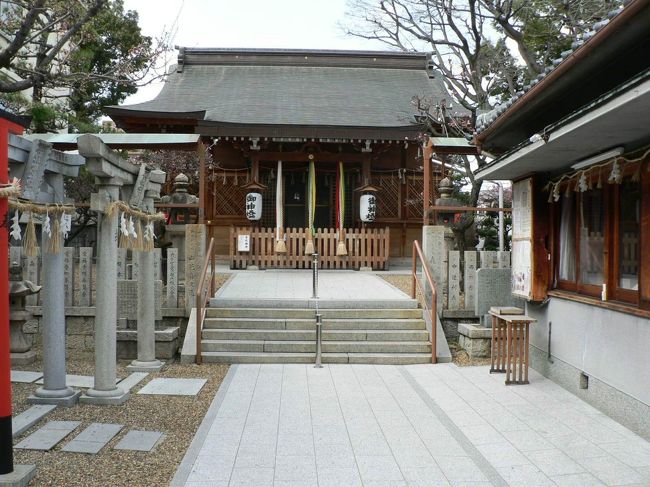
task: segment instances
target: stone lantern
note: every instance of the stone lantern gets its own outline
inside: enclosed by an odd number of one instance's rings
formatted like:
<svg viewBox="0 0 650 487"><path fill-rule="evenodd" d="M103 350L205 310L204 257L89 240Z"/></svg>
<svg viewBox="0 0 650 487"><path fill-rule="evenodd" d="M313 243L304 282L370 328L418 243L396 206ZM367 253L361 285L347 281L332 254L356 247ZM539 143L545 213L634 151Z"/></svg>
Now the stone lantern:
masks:
<svg viewBox="0 0 650 487"><path fill-rule="evenodd" d="M443 206L454 207L463 206L462 203L451 196L453 192L453 185L449 177L445 177L440 181L439 188L440 197L434 202L438 207ZM437 209L437 217L436 224L450 227L459 222L463 214L452 210L448 211Z"/></svg>
<svg viewBox="0 0 650 487"><path fill-rule="evenodd" d="M181 173L174 178L172 195L164 196L161 200L162 203L180 204L194 204L198 203L198 197L188 193L189 179L185 174ZM183 224L192 223L190 220L190 213L188 208L171 208L169 212L169 223L173 225L178 224Z"/></svg>
<svg viewBox="0 0 650 487"><path fill-rule="evenodd" d="M34 363L36 356L35 352L31 348L31 341L23 334L23 326L25 322L32 318L33 314L25 309L25 300L26 296L37 294L41 290L41 286L38 286L29 281L22 279L22 270L20 264L13 262L10 268L9 294L10 302L10 341L11 365L24 365Z"/></svg>

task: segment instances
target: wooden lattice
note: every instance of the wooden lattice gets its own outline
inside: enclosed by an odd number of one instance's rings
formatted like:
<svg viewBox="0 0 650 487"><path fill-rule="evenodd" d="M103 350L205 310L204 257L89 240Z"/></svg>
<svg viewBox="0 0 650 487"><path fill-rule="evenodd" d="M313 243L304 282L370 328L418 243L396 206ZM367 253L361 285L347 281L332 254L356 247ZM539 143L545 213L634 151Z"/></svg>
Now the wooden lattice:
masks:
<svg viewBox="0 0 650 487"><path fill-rule="evenodd" d="M407 178L407 187L406 198L407 218L410 219L423 219L423 200L424 180L423 176L417 175L409 175ZM434 204L437 197L437 193L436 189L437 185L437 178L432 178L432 181L430 189L430 205Z"/></svg>
<svg viewBox="0 0 650 487"><path fill-rule="evenodd" d="M378 218L399 218L400 200L400 180L395 174L372 174L372 184L378 187L379 191L376 193L377 199L377 214Z"/></svg>
<svg viewBox="0 0 650 487"><path fill-rule="evenodd" d="M226 176L224 185L224 179L220 177L215 181L211 183L211 188L213 199L213 216L245 216L245 197L248 191L240 186L245 183L245 178L238 177L237 185L234 184L236 179L232 176Z"/></svg>

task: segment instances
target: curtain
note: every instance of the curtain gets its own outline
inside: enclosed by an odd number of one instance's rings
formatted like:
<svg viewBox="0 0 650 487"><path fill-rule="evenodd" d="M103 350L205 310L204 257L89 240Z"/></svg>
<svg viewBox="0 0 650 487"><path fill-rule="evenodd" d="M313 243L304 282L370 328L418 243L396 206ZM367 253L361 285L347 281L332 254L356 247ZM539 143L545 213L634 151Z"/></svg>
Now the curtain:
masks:
<svg viewBox="0 0 650 487"><path fill-rule="evenodd" d="M559 279L563 280L572 281L576 280L575 232L575 221L574 198L572 194L571 196L563 198L561 211L560 226L560 239Z"/></svg>

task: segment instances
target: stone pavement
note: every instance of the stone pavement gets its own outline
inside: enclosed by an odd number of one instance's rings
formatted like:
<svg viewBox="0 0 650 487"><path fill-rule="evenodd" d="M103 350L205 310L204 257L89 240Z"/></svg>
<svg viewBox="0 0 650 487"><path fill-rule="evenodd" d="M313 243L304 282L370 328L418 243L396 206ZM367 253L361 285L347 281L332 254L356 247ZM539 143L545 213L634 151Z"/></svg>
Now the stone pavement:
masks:
<svg viewBox="0 0 650 487"><path fill-rule="evenodd" d="M270 271L249 271L235 273L225 286L218 291L215 297L224 301L246 299L250 304L250 300L284 300L303 301L312 299L312 272L308 270L280 271ZM339 270L329 271L319 271L318 284L318 294L321 301L349 300L383 302L405 301L410 300L408 296L382 279L370 272L346 271Z"/></svg>
<svg viewBox="0 0 650 487"><path fill-rule="evenodd" d="M650 444L560 387L531 370L530 385L505 387L503 375L489 375L487 367L459 368L452 364L403 366L331 365L317 370L311 365L267 365L232 365L171 484L175 486L197 487L202 486L373 486L580 486L625 485L650 486Z"/></svg>

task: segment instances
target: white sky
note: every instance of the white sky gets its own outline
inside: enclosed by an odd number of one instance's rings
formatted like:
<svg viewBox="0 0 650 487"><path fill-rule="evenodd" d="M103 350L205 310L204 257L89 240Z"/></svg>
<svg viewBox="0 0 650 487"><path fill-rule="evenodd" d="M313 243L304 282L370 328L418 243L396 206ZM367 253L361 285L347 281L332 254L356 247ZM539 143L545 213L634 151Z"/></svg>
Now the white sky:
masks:
<svg viewBox="0 0 650 487"><path fill-rule="evenodd" d="M144 34L156 37L165 29L169 30L175 24L176 33L172 44L187 47L296 48L333 49L365 49L386 50L385 46L378 42L372 42L346 35L340 25L344 21L345 0L125 0L125 9L139 11L140 25ZM161 83L140 88L137 94L126 99L125 104L137 103L154 98L161 88ZM174 55L170 62L175 63Z"/></svg>

